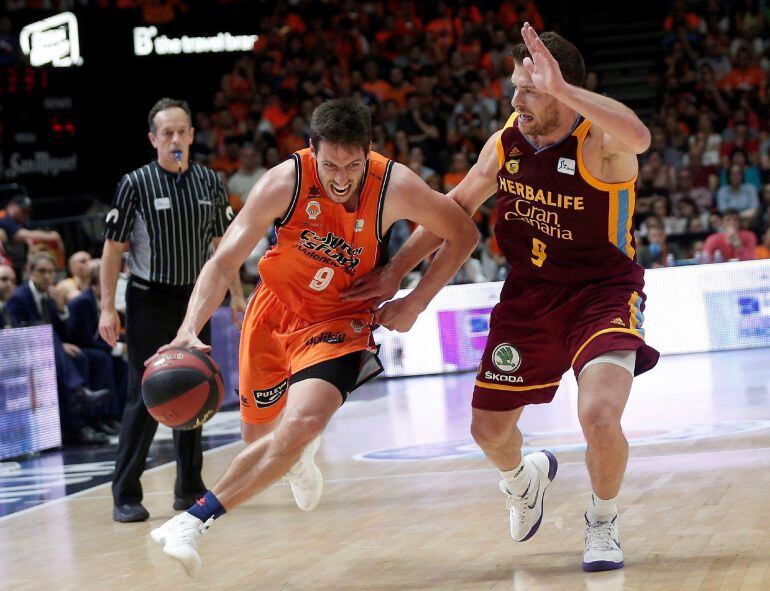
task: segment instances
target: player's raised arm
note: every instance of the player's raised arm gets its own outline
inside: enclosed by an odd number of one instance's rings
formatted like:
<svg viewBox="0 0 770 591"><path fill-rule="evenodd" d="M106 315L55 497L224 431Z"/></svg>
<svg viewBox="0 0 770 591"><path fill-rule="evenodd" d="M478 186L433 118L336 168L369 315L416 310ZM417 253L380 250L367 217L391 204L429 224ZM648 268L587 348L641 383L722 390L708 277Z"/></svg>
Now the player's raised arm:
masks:
<svg viewBox="0 0 770 591"><path fill-rule="evenodd" d="M202 344L196 336L221 303L239 268L274 221L283 217L289 207L295 188L296 175L294 161L288 160L265 173L252 189L245 206L229 226L210 260L205 264L197 280L188 305L186 316L179 329L176 339L158 351L174 347L184 347L205 350L211 348Z"/></svg>
<svg viewBox="0 0 770 591"><path fill-rule="evenodd" d="M406 219L415 222L443 242L425 275L415 289L406 297L380 309L375 317L379 323L393 330L406 331L411 327L417 316L457 271L473 250L477 242L478 232L475 225L465 211L454 201L428 187L410 168L395 163L385 203L383 214L383 227L388 228L398 219Z"/></svg>
<svg viewBox="0 0 770 591"><path fill-rule="evenodd" d="M362 300L378 297L382 300L390 299L396 292L404 276L441 245L442 239L425 226L421 224L387 265L356 282L345 295L345 299ZM468 216L472 216L487 198L495 193L497 180L497 172L501 164L498 155L498 147L501 130L489 137L477 161L465 177L447 196L459 204Z"/></svg>
<svg viewBox="0 0 770 591"><path fill-rule="evenodd" d="M618 101L566 82L561 73L559 64L532 27L526 22L521 31L522 37L531 56L523 59L522 65L532 78L532 82L539 91L549 93L562 103L579 113L604 132L601 138L602 151L606 156L614 154L640 154L650 148L650 131L633 111Z"/></svg>

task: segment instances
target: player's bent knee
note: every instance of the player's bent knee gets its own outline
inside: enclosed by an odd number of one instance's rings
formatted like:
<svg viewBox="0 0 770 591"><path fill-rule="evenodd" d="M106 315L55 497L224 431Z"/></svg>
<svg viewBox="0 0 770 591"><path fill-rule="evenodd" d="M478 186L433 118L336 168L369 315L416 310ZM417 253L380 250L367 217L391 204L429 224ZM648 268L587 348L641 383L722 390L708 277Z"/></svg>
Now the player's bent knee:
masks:
<svg viewBox="0 0 770 591"><path fill-rule="evenodd" d="M620 416L614 409L598 404L592 404L580 409L579 415L579 419L586 438L602 437L606 434L611 433L615 433L620 427Z"/></svg>
<svg viewBox="0 0 770 591"><path fill-rule="evenodd" d="M474 440L482 449L493 449L504 445L510 437L509 429L503 427L498 422L474 417L471 426L471 433Z"/></svg>
<svg viewBox="0 0 770 591"><path fill-rule="evenodd" d="M326 426L329 418L318 414L295 414L286 416L282 422L280 427L281 435L285 438L303 445L310 441L322 433Z"/></svg>

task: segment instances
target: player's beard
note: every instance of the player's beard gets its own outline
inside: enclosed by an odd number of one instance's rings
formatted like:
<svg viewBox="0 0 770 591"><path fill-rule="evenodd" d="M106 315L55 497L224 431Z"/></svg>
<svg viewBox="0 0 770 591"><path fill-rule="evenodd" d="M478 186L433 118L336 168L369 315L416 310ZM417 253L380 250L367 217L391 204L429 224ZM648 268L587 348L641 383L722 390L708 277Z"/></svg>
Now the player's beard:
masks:
<svg viewBox="0 0 770 591"><path fill-rule="evenodd" d="M538 115L534 126L526 129L526 134L529 136L536 136L541 137L550 135L557 129L558 129L561 123L558 109L553 104L553 108L546 108Z"/></svg>

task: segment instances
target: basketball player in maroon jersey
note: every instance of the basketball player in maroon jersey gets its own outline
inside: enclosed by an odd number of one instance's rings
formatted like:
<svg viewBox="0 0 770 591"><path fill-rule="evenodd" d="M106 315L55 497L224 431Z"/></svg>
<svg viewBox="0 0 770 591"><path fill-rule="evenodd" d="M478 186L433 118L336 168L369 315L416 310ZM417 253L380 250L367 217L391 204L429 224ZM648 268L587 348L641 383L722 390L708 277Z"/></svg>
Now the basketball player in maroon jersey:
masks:
<svg viewBox="0 0 770 591"><path fill-rule="evenodd" d="M514 113L505 125L488 140L472 170L450 194L471 216L490 194L497 193L496 238L511 267L498 304L492 312L489 336L473 392L472 436L501 474L500 488L507 496L512 538L524 542L535 534L542 520L544 492L557 471L557 461L547 450L521 456L522 436L517 424L525 405L551 402L564 372L572 367L578 382L578 415L587 443L586 460L593 490L585 517L584 571L622 568L623 560L618 531L617 498L627 463L628 445L619 422L630 393L633 377L653 368L659 353L645 344L642 326L644 302L642 267L636 264L632 223L638 167L637 156L648 148L651 134L637 116L621 103L581 88L586 68L578 49L556 33L548 32L539 37L528 23L521 29L524 42L514 49ZM400 279L440 242L420 227L386 268L354 286L348 298L392 297ZM397 300L377 310L378 323L396 330L408 329L410 323L402 321Z"/></svg>

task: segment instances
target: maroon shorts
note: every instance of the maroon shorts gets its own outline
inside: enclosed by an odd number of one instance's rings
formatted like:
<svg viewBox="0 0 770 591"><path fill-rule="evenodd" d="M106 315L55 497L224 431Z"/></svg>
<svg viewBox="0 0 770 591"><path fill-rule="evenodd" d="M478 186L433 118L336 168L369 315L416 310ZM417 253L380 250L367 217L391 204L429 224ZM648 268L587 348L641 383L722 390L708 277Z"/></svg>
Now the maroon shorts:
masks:
<svg viewBox="0 0 770 591"><path fill-rule="evenodd" d="M501 411L512 410L525 405L551 402L563 375L571 366L576 376L588 361L608 352L620 350L636 350L635 376L645 372L657 365L659 353L644 343L643 314L645 296L642 290L643 285L622 276L579 286L562 285L548 282L509 278L503 293L514 294L500 301L492 311L488 338L475 385L472 406L484 410Z"/></svg>

